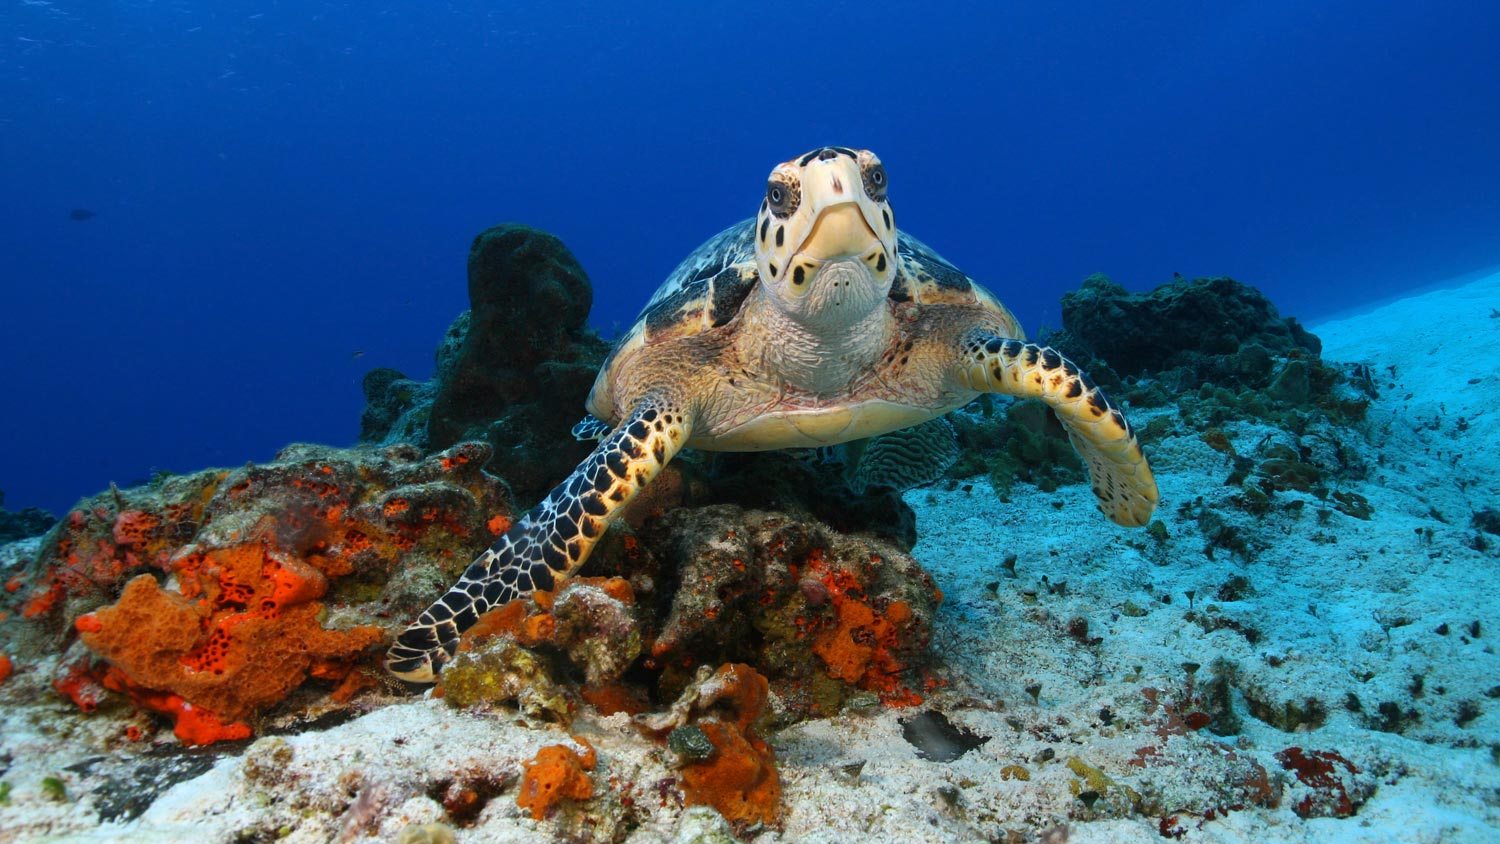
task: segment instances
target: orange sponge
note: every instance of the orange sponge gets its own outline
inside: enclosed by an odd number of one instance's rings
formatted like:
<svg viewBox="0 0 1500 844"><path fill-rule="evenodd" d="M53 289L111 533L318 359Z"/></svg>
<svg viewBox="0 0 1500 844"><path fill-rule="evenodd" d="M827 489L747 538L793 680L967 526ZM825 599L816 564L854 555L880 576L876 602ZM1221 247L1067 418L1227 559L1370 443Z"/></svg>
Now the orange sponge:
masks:
<svg viewBox="0 0 1500 844"><path fill-rule="evenodd" d="M342 677L350 660L382 638L378 627L362 627L341 631L323 629L318 619L326 580L320 572L292 557L273 553L258 541L189 555L177 563L181 592L165 591L150 574L129 580L117 603L78 618L74 623L84 644L119 670L114 683L144 706L178 716L180 732L211 741L229 736L216 726L203 727L209 718L220 725L243 721L285 697L311 673L321 677ZM174 695L182 700L179 704L159 695Z"/></svg>
<svg viewBox="0 0 1500 844"><path fill-rule="evenodd" d="M524 770L517 799L517 805L530 811L534 819L539 821L546 817L561 799L585 800L593 797L593 784L587 772L593 770L597 760L596 752L587 741L575 736L574 740L586 748L585 754L581 756L565 745L550 745L540 749L533 760L523 763Z"/></svg>
<svg viewBox="0 0 1500 844"><path fill-rule="evenodd" d="M697 724L716 749L706 760L687 766L682 772L682 786L688 805L711 805L730 823L744 826L757 823L774 824L779 813L780 785L772 749L752 731L731 723L705 720Z"/></svg>

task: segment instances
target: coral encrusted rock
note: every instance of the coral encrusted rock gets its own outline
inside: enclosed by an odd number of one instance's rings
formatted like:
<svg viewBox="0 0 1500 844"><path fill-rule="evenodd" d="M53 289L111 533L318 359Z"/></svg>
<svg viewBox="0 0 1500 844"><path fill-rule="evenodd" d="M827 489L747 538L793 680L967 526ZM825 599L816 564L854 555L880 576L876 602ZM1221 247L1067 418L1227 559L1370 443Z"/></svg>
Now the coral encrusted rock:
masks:
<svg viewBox="0 0 1500 844"><path fill-rule="evenodd" d="M253 540L239 546L183 556L172 564L180 582L177 590L162 589L149 573L132 578L116 603L79 617L74 623L84 644L124 676L104 680L106 686L128 693L144 706L174 716L179 739L201 745L222 738L248 738L250 728L235 726L282 699L309 676L343 679L357 656L383 638L381 628L365 625L343 630L326 630L319 621L328 578L310 565L271 550L262 542ZM190 712L208 712L224 728L203 732L200 720L185 716ZM157 703L168 692L165 706Z"/></svg>
<svg viewBox="0 0 1500 844"><path fill-rule="evenodd" d="M585 325L593 295L586 273L558 237L524 226L507 223L481 232L472 243L468 263L469 310L456 321L438 352L438 368L432 383L424 446L435 451L466 439L483 439L496 448L495 463L522 502L534 501L573 469L591 447L569 435L609 346ZM366 388L374 397L366 414L372 421L371 435L384 426L394 407L415 406L417 386L387 373Z"/></svg>
<svg viewBox="0 0 1500 844"><path fill-rule="evenodd" d="M1143 294L1130 293L1103 275L1090 276L1079 289L1062 297L1063 326L1068 339L1048 338L1081 362L1090 358L1101 359L1121 376L1133 376L1191 364L1205 356L1236 355L1242 347L1258 346L1275 356L1299 348L1315 358L1320 352L1321 343L1293 318L1281 318L1273 304L1256 289L1229 278L1178 279Z"/></svg>
<svg viewBox="0 0 1500 844"><path fill-rule="evenodd" d="M123 693L142 708L172 715L180 738L193 743L248 736L251 722L311 677L331 682L349 679L345 697L365 682L348 672L359 663L374 666L384 626L413 615L453 580L479 551L510 526L511 507L502 482L481 470L492 452L484 443L465 443L428 457L412 446L352 449L291 445L269 463L165 477L148 486L107 492L82 501L43 538L34 556L0 591L0 611L13 615L0 629L0 651L30 662L67 649L77 635L86 649L80 659L71 654L52 686L88 710L109 690Z"/></svg>
<svg viewBox="0 0 1500 844"><path fill-rule="evenodd" d="M739 830L744 830L756 824L776 825L780 818L781 783L773 749L759 735L755 725L765 717L770 687L766 678L749 665L734 662L715 669L703 665L669 710L636 717L636 723L650 734L665 736L681 770L680 783L686 805L710 805Z"/></svg>
<svg viewBox="0 0 1500 844"><path fill-rule="evenodd" d="M657 629L645 665L661 669L660 692L673 696L689 682L694 665L746 662L766 676L784 704L786 720L833 714L856 695L897 705L918 703L932 620L942 595L929 576L901 548L870 536L841 534L808 517L718 505L676 510L643 526L636 549L648 549L653 562L630 561L637 577L652 570L669 584L669 592L657 596Z"/></svg>
<svg viewBox="0 0 1500 844"><path fill-rule="evenodd" d="M14 513L4 508L4 493L0 490L0 545L45 533L58 520L46 511L35 507L26 508Z"/></svg>

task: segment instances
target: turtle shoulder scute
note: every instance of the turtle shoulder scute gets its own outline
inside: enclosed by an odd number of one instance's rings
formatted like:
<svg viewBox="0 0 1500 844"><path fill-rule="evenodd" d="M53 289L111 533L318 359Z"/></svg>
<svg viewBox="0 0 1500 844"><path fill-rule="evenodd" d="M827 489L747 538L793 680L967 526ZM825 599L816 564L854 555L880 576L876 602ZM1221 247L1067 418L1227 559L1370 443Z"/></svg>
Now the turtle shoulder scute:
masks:
<svg viewBox="0 0 1500 844"><path fill-rule="evenodd" d="M1024 334L1014 315L989 291L921 241L904 232L899 232L897 249L898 273L890 294L892 300L922 304L944 304L977 306L995 314L1003 326L1009 326L1008 336L1023 338Z"/></svg>
<svg viewBox="0 0 1500 844"><path fill-rule="evenodd" d="M709 240L678 266L652 297L638 319L637 324L646 343L695 334L725 324L734 316L758 280L754 262L753 241L753 220L747 220L725 230Z"/></svg>

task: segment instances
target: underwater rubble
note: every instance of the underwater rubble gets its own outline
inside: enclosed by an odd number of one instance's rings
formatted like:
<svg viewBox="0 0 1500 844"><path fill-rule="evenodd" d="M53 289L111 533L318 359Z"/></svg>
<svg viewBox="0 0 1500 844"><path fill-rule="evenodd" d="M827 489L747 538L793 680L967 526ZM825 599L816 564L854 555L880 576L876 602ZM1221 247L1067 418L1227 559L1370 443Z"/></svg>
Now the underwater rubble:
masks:
<svg viewBox="0 0 1500 844"><path fill-rule="evenodd" d="M913 438L819 454L683 455L625 512L575 579L481 616L431 692L417 692L381 672L381 646L590 448L568 434L607 346L587 329L588 278L557 238L518 225L482 232L469 255L470 309L447 332L431 382L371 371L359 447L290 446L270 462L178 475L84 499L44 533L0 546L0 839L102 834L114 840L459 841L829 841L1480 840L1500 822L1500 660L1494 652L1500 531L1494 475L1464 461L1491 431L1473 406L1414 399L1432 380L1413 356L1390 365L1351 325L1315 336L1247 286L1228 279L1181 279L1135 294L1097 275L1064 299L1063 328L1047 336L1126 403L1163 488L1158 518L1144 531L1121 531L1098 516L1065 433L1041 403L981 399Z"/></svg>

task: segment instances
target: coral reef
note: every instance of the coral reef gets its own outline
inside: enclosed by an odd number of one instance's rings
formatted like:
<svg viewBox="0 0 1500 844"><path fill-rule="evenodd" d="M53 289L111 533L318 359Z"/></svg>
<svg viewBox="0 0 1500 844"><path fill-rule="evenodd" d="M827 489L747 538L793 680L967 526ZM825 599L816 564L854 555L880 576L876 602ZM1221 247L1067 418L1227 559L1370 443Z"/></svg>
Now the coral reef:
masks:
<svg viewBox="0 0 1500 844"><path fill-rule="evenodd" d="M1045 493L1076 478L1065 439L1040 404L981 399L952 419L965 449L947 484L912 495L854 495L845 487L876 443L843 454L685 455L621 516L578 579L495 610L467 632L433 699L377 688L369 645L440 592L512 518L504 481L481 470L508 461L481 442L426 455L434 402L452 368L485 365L470 332L518 330L480 307L456 321L439 354L439 378L420 384L383 369L368 375L364 438L388 443L349 451L295 445L269 464L175 476L85 500L44 536L1 549L0 826L21 837L111 834L215 840L691 840L855 838L934 840L1290 839L1399 828L1411 839L1481 837L1496 825L1494 746L1493 562L1500 525L1487 477L1471 467L1483 416L1400 419L1391 408L1436 376L1421 357L1402 375L1336 367L1318 360L1316 344L1232 282L1179 282L1150 302L1094 280L1072 308L1083 357L1104 363L1099 379L1135 404L1169 504L1146 532L1125 533L1098 519L1086 497ZM518 375L580 391L545 398L477 371L444 420L478 435L511 437L504 425L533 426L531 445L564 435L584 389L538 362ZM565 266L526 262L527 237L513 232L478 250L498 249L487 309L500 309L528 273L572 290ZM1202 319L1192 309L1239 323L1191 328L1151 326L1151 319ZM910 555L921 516L919 557L953 596L947 602ZM269 733L246 749L182 747ZM1138 345L1114 360L1115 317ZM1374 437L1409 430L1401 448L1373 451ZM988 489L1043 505L1005 506ZM179 739L154 729L168 716Z"/></svg>
<svg viewBox="0 0 1500 844"><path fill-rule="evenodd" d="M1264 294L1230 278L1177 279L1144 294L1132 294L1105 276L1096 274L1085 280L1080 288L1062 296L1063 332L1050 335L1048 341L1080 364L1099 358L1118 376L1140 376L1184 367L1193 370L1198 382L1235 383L1235 375L1263 378L1270 375L1271 357L1301 350L1316 358L1321 349L1320 342L1293 318L1282 318ZM1259 348L1247 357L1245 349Z"/></svg>
<svg viewBox="0 0 1500 844"><path fill-rule="evenodd" d="M1321 342L1291 317L1282 318L1268 299L1253 288L1228 278L1179 279L1142 294L1131 294L1104 276L1094 275L1063 298L1063 329L1044 338L1084 368L1100 383L1138 408L1176 403L1183 418L1200 431L1237 419L1261 419L1299 432L1322 421L1344 423L1361 420L1376 390L1368 368L1331 366L1320 359Z"/></svg>
<svg viewBox="0 0 1500 844"><path fill-rule="evenodd" d="M668 696L683 688L695 665L744 661L765 674L783 703L787 720L834 713L853 696L868 692L895 706L920 702L932 617L942 597L929 576L902 550L877 539L842 535L813 520L726 505L676 510L642 527L639 544L653 560L632 562L636 575L669 578L678 585L650 648L648 665L661 669L660 688ZM607 553L598 567L610 565Z"/></svg>
<svg viewBox="0 0 1500 844"><path fill-rule="evenodd" d="M1055 414L1038 400L1023 400L1010 403L998 414L989 398L984 397L950 416L961 446L961 455L947 473L950 478L961 479L983 474L987 476L1000 499L1009 501L1016 482L1025 482L1050 493L1065 484L1081 483L1084 478L1082 463Z"/></svg>
<svg viewBox="0 0 1500 844"><path fill-rule="evenodd" d="M364 443L387 444L401 443L426 444L428 413L436 387L433 382L420 382L409 379L399 371L389 368L377 368L368 371L362 380L362 389L367 403L361 415L360 441Z"/></svg>
<svg viewBox="0 0 1500 844"><path fill-rule="evenodd" d="M428 450L441 450L463 440L485 440L494 450L494 460L520 502L536 501L588 453L590 446L573 440L569 428L582 414L582 403L609 348L585 325L593 295L586 273L558 238L523 225L509 224L489 228L475 238L467 260L470 309L455 321L437 352L437 372L429 383L414 382L395 370L376 369L363 382L368 402L362 421L362 442L406 441Z"/></svg>
<svg viewBox="0 0 1500 844"><path fill-rule="evenodd" d="M915 704L937 679L924 673L932 618L942 596L927 575L900 549L870 538L844 536L811 519L718 505L704 508L682 508L650 520L632 534L626 526L592 558L584 571L629 576L573 578L554 593L540 592L486 613L462 638L456 656L440 677L439 691L450 704L464 708L516 702L526 714L542 720L567 721L578 697L602 713L643 711L649 698L671 699L688 687L698 666L740 662L752 665L769 679L783 706L777 716L783 722L836 713L848 702L885 702L894 706Z"/></svg>
<svg viewBox="0 0 1500 844"><path fill-rule="evenodd" d="M634 708L640 696L618 684L618 680L642 652L642 632L636 616L634 592L623 578L582 578L570 579L556 593L540 592L487 612L462 636L457 653L440 677L438 693L452 705L460 708L515 702L526 715L540 720L567 721L572 716L568 693L555 678L577 670L585 679L579 694L602 710L615 711Z"/></svg>
<svg viewBox="0 0 1500 844"><path fill-rule="evenodd" d="M481 470L489 455L488 446L470 442L426 458L409 446L347 450L305 445L288 446L273 462L162 478L147 487L111 491L80 503L46 536L0 600L20 618L0 626L11 653L33 659L61 650L76 634L87 649L84 660L72 659L53 681L58 691L91 710L109 689L127 696L143 709L169 715L181 740L197 744L250 735L250 722L311 677L331 683L343 680L336 702L369 682L348 671L383 635L372 623L388 615L414 613L508 523L508 503L501 483Z"/></svg>

